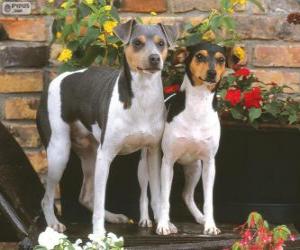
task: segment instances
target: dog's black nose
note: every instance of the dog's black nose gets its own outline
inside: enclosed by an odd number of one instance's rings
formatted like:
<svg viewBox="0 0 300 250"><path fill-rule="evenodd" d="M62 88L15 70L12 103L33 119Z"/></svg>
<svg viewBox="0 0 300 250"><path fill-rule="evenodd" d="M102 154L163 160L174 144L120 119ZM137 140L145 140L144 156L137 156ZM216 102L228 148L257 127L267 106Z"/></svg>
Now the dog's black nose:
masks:
<svg viewBox="0 0 300 250"><path fill-rule="evenodd" d="M157 54L151 54L149 57L150 64L153 66L157 66L160 62L160 56Z"/></svg>
<svg viewBox="0 0 300 250"><path fill-rule="evenodd" d="M207 76L208 80L214 80L216 76L216 74L217 74L215 70L211 70L211 69L207 71Z"/></svg>

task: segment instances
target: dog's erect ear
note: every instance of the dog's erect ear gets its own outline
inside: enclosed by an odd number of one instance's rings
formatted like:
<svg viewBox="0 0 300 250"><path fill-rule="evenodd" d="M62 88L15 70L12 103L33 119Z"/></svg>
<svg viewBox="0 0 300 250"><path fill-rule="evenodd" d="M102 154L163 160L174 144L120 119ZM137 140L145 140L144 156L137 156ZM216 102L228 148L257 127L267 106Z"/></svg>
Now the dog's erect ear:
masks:
<svg viewBox="0 0 300 250"><path fill-rule="evenodd" d="M188 56L189 54L188 50L187 49L182 47L182 48L177 49L174 54L173 60L173 64L175 65L184 63L184 62Z"/></svg>
<svg viewBox="0 0 300 250"><path fill-rule="evenodd" d="M125 45L129 43L133 28L133 27L136 23L136 20L132 19L126 22L127 23L120 24L114 28L114 32L116 35Z"/></svg>
<svg viewBox="0 0 300 250"><path fill-rule="evenodd" d="M233 66L238 64L241 65L246 65L247 61L247 57L245 51L244 52L244 57L245 58L241 59L234 54L234 51L236 47L227 47L225 48L226 58L226 67L231 68L235 67ZM244 50L243 48L240 49Z"/></svg>
<svg viewBox="0 0 300 250"><path fill-rule="evenodd" d="M179 29L177 25L166 25L159 23L158 24L161 28L165 36L169 47L173 47L176 43L176 41L179 35Z"/></svg>

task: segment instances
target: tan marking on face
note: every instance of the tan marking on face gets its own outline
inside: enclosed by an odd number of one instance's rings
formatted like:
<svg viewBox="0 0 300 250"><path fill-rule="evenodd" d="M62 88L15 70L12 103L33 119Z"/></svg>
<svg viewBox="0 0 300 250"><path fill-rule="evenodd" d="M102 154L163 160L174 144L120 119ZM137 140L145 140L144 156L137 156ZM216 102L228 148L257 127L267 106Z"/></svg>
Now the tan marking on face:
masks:
<svg viewBox="0 0 300 250"><path fill-rule="evenodd" d="M218 59L223 58L225 59L224 55L222 53L218 52L215 55L216 62L215 67L215 69L217 73L216 77L216 81L218 82L222 79L223 75L225 72L225 62L222 64L218 63Z"/></svg>
<svg viewBox="0 0 300 250"><path fill-rule="evenodd" d="M162 51L162 53L161 53L163 61L165 61L167 57L168 51L167 47L165 47Z"/></svg>
<svg viewBox="0 0 300 250"><path fill-rule="evenodd" d="M156 44L160 42L162 39L160 36L156 35L154 35L153 40Z"/></svg>
<svg viewBox="0 0 300 250"><path fill-rule="evenodd" d="M129 45L125 47L124 51L126 58L128 64L131 70L136 71L139 64L140 57L139 53L135 51L132 45Z"/></svg>
<svg viewBox="0 0 300 250"><path fill-rule="evenodd" d="M147 38L143 35L139 36L136 38L142 43L146 43Z"/></svg>
<svg viewBox="0 0 300 250"><path fill-rule="evenodd" d="M206 74L209 68L209 66L208 62L199 62L196 57L199 53L200 54L206 57L208 56L208 52L205 50L200 50L200 51L196 53L191 62L189 68L190 66L190 73L191 71L193 81L195 85L199 86L203 84L203 79L207 78L206 77Z"/></svg>

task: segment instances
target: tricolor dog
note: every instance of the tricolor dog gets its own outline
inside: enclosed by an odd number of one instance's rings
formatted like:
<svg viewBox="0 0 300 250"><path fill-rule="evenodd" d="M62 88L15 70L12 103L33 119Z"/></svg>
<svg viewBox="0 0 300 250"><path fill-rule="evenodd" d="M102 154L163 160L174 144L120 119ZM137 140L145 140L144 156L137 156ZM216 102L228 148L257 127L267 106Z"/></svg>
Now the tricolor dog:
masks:
<svg viewBox="0 0 300 250"><path fill-rule="evenodd" d="M185 184L183 192L183 198L188 208L197 222L204 225L204 233L212 235L220 234L220 230L216 227L213 214L213 190L215 174L215 156L218 149L220 134L220 124L218 116L213 104L216 89L225 71L226 58L225 53L225 48L206 42L202 42L188 48L184 53L186 72L184 79L179 92L167 102L168 110L167 119L162 140L162 146L163 156L161 170L161 205L156 232L162 235L166 235L177 232L176 226L171 223L169 214L170 208L169 200L173 175L173 167L175 162L179 163L184 167L185 180ZM194 191L200 177L202 173L204 196L204 215L198 208L194 200ZM141 158L139 168L144 169L147 162ZM147 196L143 195L141 204L147 203ZM142 185L141 190L145 189Z"/></svg>
<svg viewBox="0 0 300 250"><path fill-rule="evenodd" d="M47 152L48 164L48 172L45 195L42 201L42 207L48 225L60 232L65 230L65 226L59 222L54 213L54 191L61 178L69 158L71 147L80 157L84 177L80 197L80 201L93 211L93 233L101 236L105 232L104 219L111 222L125 222L129 219L123 215L113 214L105 210L105 198L106 186L110 165L117 154L129 154L143 148L147 150L149 168L149 173L151 177L150 187L154 198L152 207L158 207L159 191L160 144L164 126L164 116L165 110L162 87L161 72L167 54L168 46L172 46L177 37L177 32L175 27L160 24L154 25L141 25L132 20L120 25L115 28L115 34L124 42L124 62L121 70L104 67L93 67L73 72L67 72L60 75L52 81L42 94L41 103L38 112L38 128Z"/></svg>

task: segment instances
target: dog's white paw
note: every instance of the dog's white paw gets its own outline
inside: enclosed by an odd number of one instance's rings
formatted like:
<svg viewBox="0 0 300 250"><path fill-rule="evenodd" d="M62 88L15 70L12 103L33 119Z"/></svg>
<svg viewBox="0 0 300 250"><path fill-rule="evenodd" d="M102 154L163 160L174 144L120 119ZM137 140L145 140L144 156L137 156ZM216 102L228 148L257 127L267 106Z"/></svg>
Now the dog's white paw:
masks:
<svg viewBox="0 0 300 250"><path fill-rule="evenodd" d="M164 222L162 223L158 223L156 231L157 234L162 235L166 235L173 234L178 232L177 228L173 223L169 222Z"/></svg>
<svg viewBox="0 0 300 250"><path fill-rule="evenodd" d="M139 222L139 226L141 227L148 228L153 226L153 224L151 220L149 219L141 219Z"/></svg>
<svg viewBox="0 0 300 250"><path fill-rule="evenodd" d="M221 230L216 227L215 223L211 222L213 223L205 223L204 228L204 234L207 235L217 235L221 233Z"/></svg>
<svg viewBox="0 0 300 250"><path fill-rule="evenodd" d="M122 214L112 214L110 215L105 218L107 222L118 224L124 223L128 223L129 222L129 218L126 216Z"/></svg>
<svg viewBox="0 0 300 250"><path fill-rule="evenodd" d="M62 233L66 230L66 226L63 224L57 221L57 222L50 225L48 226L50 227L54 230L60 233Z"/></svg>

